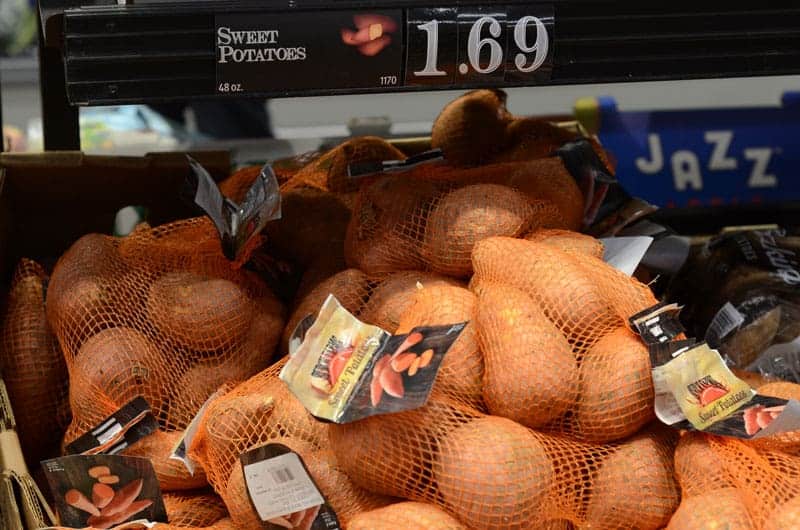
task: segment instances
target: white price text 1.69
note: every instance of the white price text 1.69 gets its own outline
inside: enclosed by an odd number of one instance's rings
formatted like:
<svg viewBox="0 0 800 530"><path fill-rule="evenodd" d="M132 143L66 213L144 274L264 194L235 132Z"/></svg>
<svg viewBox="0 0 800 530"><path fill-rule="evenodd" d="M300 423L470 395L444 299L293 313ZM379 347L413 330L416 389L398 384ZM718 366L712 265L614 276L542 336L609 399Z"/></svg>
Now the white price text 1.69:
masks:
<svg viewBox="0 0 800 530"><path fill-rule="evenodd" d="M219 92L224 93L243 92L242 85L238 83L229 83L225 82L219 84L218 89Z"/></svg>
<svg viewBox="0 0 800 530"><path fill-rule="evenodd" d="M501 24L496 18L489 16L482 16L473 23L470 29L467 41L467 55L471 68L481 74L491 74L503 64L503 47L497 39L501 34ZM532 16L523 16L514 24L513 39L520 52L514 56L514 64L517 70L524 73L531 73L540 68L546 61L549 49L549 38L546 26L539 18ZM414 75L422 77L443 76L447 73L438 69L439 21L435 19L416 26L418 29L425 32L427 36L426 61L422 70L414 71ZM527 28L532 24L536 29L536 38L534 43L527 43ZM484 67L479 63L482 50L489 48L489 62ZM483 36L485 28L489 36Z"/></svg>

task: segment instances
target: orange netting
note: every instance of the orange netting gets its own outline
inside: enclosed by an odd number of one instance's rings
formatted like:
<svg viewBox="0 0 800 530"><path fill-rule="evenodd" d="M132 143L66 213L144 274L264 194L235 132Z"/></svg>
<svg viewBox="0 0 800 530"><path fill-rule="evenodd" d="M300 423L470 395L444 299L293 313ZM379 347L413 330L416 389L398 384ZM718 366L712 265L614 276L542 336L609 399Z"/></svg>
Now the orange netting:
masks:
<svg viewBox="0 0 800 530"><path fill-rule="evenodd" d="M371 511L363 512L351 520L348 526L348 530L394 530L398 529L411 530L468 530L460 522L439 508L431 504L416 502L401 502Z"/></svg>
<svg viewBox="0 0 800 530"><path fill-rule="evenodd" d="M543 243L565 251L569 251L583 253L601 259L603 258L604 248L602 242L590 236L576 232L566 230L552 229L538 229L532 231L524 237L526 240Z"/></svg>
<svg viewBox="0 0 800 530"><path fill-rule="evenodd" d="M14 413L21 445L30 469L38 468L40 460L57 455L59 439L70 420L69 403L67 397L67 370L59 345L47 322L45 308L45 292L48 279L43 269L36 263L27 259L22 259L17 267L5 305L2 321L0 348L0 366Z"/></svg>
<svg viewBox="0 0 800 530"><path fill-rule="evenodd" d="M567 433L588 441L605 442L620 439L635 433L653 417L653 389L647 348L625 327L627 317L655 304L655 298L647 287L590 255L560 250L544 243L508 238L490 238L477 243L473 255L475 271L470 287L478 294L477 328L486 368L483 384L483 394L490 412L507 416L530 427Z"/></svg>
<svg viewBox="0 0 800 530"><path fill-rule="evenodd" d="M170 525L183 528L207 527L227 517L227 509L219 496L209 492L186 492L185 494L165 493L163 499L168 519Z"/></svg>
<svg viewBox="0 0 800 530"><path fill-rule="evenodd" d="M408 174L382 177L362 187L347 230L344 253L348 264L370 274L383 274L405 270L430 270L455 277L468 277L472 271L470 256L476 242L491 236L521 237L533 228L578 228L583 217L583 201L574 180L558 161L541 174L539 168L552 165L546 159L516 164L502 164L474 169L441 171L443 169L419 169ZM556 176L550 180L550 169Z"/></svg>
<svg viewBox="0 0 800 530"><path fill-rule="evenodd" d="M216 231L206 218L176 222L152 229L144 225L123 240L91 233L79 240L62 256L55 268L48 291L47 315L66 357L70 380L70 402L74 416L65 438L66 444L85 432L132 399L142 395L150 405L163 430L131 447L130 453L153 458L164 490L197 488L206 483L201 472L192 478L179 462L166 458L176 439L211 393L227 382L241 381L269 365L284 325L284 308L255 273L236 267L223 257Z"/></svg>
<svg viewBox="0 0 800 530"><path fill-rule="evenodd" d="M538 528L549 521L570 521L584 528L629 528L654 529L663 527L678 505L679 497L672 470L672 433L659 431L645 432L625 441L609 445L590 444L530 430L508 419L486 415L435 392L424 408L397 414L371 417L354 423L330 426L330 442L338 460L355 483L371 491L436 504L470 528L478 530Z"/></svg>
<svg viewBox="0 0 800 530"><path fill-rule="evenodd" d="M342 521L346 521L355 514L389 504L391 499L366 491L350 482L341 464L327 448L328 425L314 419L277 376L284 365L284 360L258 374L212 402L203 417L198 433L190 449L190 454L201 463L207 471L210 484L223 498L234 522L242 528L258 528L258 519L247 494L239 456L248 450L270 443L282 443L300 454L313 478Z"/></svg>
<svg viewBox="0 0 800 530"><path fill-rule="evenodd" d="M349 192L356 191L360 184L360 180L351 178L348 173L348 165L363 162L378 162L390 160L404 160L406 157L404 153L383 139L376 137L366 136L353 138L342 143L313 160L294 174L290 180L281 186L281 192L304 187L309 187L331 192Z"/></svg>

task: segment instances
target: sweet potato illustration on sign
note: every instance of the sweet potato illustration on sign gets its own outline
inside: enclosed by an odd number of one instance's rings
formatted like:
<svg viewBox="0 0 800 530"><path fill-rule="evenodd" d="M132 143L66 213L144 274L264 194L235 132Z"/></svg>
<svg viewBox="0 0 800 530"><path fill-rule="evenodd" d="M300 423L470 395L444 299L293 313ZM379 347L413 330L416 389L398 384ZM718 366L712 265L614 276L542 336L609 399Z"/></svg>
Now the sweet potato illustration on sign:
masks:
<svg viewBox="0 0 800 530"><path fill-rule="evenodd" d="M354 15L353 22L357 29L355 31L349 28L341 28L341 38L343 43L350 46L356 46L361 54L365 56L375 56L391 43L391 38L389 34L397 30L397 23L391 18L386 16L373 14Z"/></svg>

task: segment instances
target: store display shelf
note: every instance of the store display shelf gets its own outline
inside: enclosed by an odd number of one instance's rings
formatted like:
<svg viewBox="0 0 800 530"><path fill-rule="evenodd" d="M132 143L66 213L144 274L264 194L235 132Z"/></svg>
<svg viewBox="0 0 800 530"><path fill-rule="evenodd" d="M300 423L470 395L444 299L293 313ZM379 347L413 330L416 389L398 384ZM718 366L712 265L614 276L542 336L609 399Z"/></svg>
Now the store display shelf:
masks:
<svg viewBox="0 0 800 530"><path fill-rule="evenodd" d="M720 2L647 4L641 3L555 0L545 3L524 3L508 0L502 3L402 0L324 2L299 0L287 2L139 2L125 6L112 2L61 0L54 3L43 0L42 14L47 46L60 48L65 64L67 96L72 105L100 105L202 97L280 97L306 95L426 90L488 86L518 86L771 75L800 73L800 6L787 1L752 3L746 7ZM220 67L217 29L224 25L246 30L280 30L279 40L250 48L308 47L308 60L244 64ZM397 28L383 27L391 43L368 60L380 66L372 73L360 66L368 62L350 47L342 45L339 34L353 14L384 13L395 20ZM435 60L430 63L432 29L419 29L435 17L439 19ZM540 66L524 74L513 68L516 57L527 70L539 59ZM441 76L415 76L428 65ZM492 53L498 53L500 65L489 73L477 72L492 69ZM477 22L486 15L500 21L496 35L491 21ZM516 33L521 18L528 18L521 39ZM541 38L538 28L544 28L548 39ZM470 45L477 50L468 57ZM531 22L534 15L543 25ZM339 47L350 53L331 51Z"/></svg>

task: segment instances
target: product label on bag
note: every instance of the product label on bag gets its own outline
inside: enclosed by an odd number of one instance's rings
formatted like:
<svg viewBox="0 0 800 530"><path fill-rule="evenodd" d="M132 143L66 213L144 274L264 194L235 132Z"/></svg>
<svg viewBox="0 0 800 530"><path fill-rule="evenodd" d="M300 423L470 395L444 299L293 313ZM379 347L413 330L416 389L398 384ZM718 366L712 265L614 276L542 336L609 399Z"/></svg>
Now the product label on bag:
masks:
<svg viewBox="0 0 800 530"><path fill-rule="evenodd" d="M320 310L316 319L306 331L303 341L290 357L280 375L303 405L316 417L338 423L345 423L374 415L404 411L420 407L426 403L443 357L468 323L463 322L450 325L418 327L403 335L392 335L381 328L363 323L343 308L334 296L330 295Z"/></svg>
<svg viewBox="0 0 800 530"><path fill-rule="evenodd" d="M240 456L245 483L252 505L262 522L263 527L272 530L284 528L294 528L306 530L337 530L341 528L335 512L325 499L310 475L299 455L281 443L272 443L249 451Z"/></svg>
<svg viewBox="0 0 800 530"><path fill-rule="evenodd" d="M281 199L278 181L269 163L264 165L260 173L248 190L242 203L238 204L224 196L210 174L195 160L187 155L191 170L184 185L183 194L206 213L214 224L220 237L223 252L229 260L238 260L247 255L259 241L259 234L269 221L281 218Z"/></svg>
<svg viewBox="0 0 800 530"><path fill-rule="evenodd" d="M141 397L137 397L100 423L94 428L66 446L65 451L69 454L114 454L121 451L145 437L150 435L158 429L158 424L151 412L150 407L146 400Z"/></svg>
<svg viewBox="0 0 800 530"><path fill-rule="evenodd" d="M111 528L125 522L143 519L155 522L168 522L158 481L151 461L147 458L113 455L75 455L43 461L42 465L55 502L61 525L76 528Z"/></svg>
<svg viewBox="0 0 800 530"><path fill-rule="evenodd" d="M681 308L675 304L660 303L631 317L629 322L649 347L655 396L655 412L660 421L677 429L700 430L710 434L746 439L754 439L791 431L800 430L800 402L759 395L748 385L731 372L718 352L705 343L695 344L694 338L674 340L684 333L677 316Z"/></svg>

